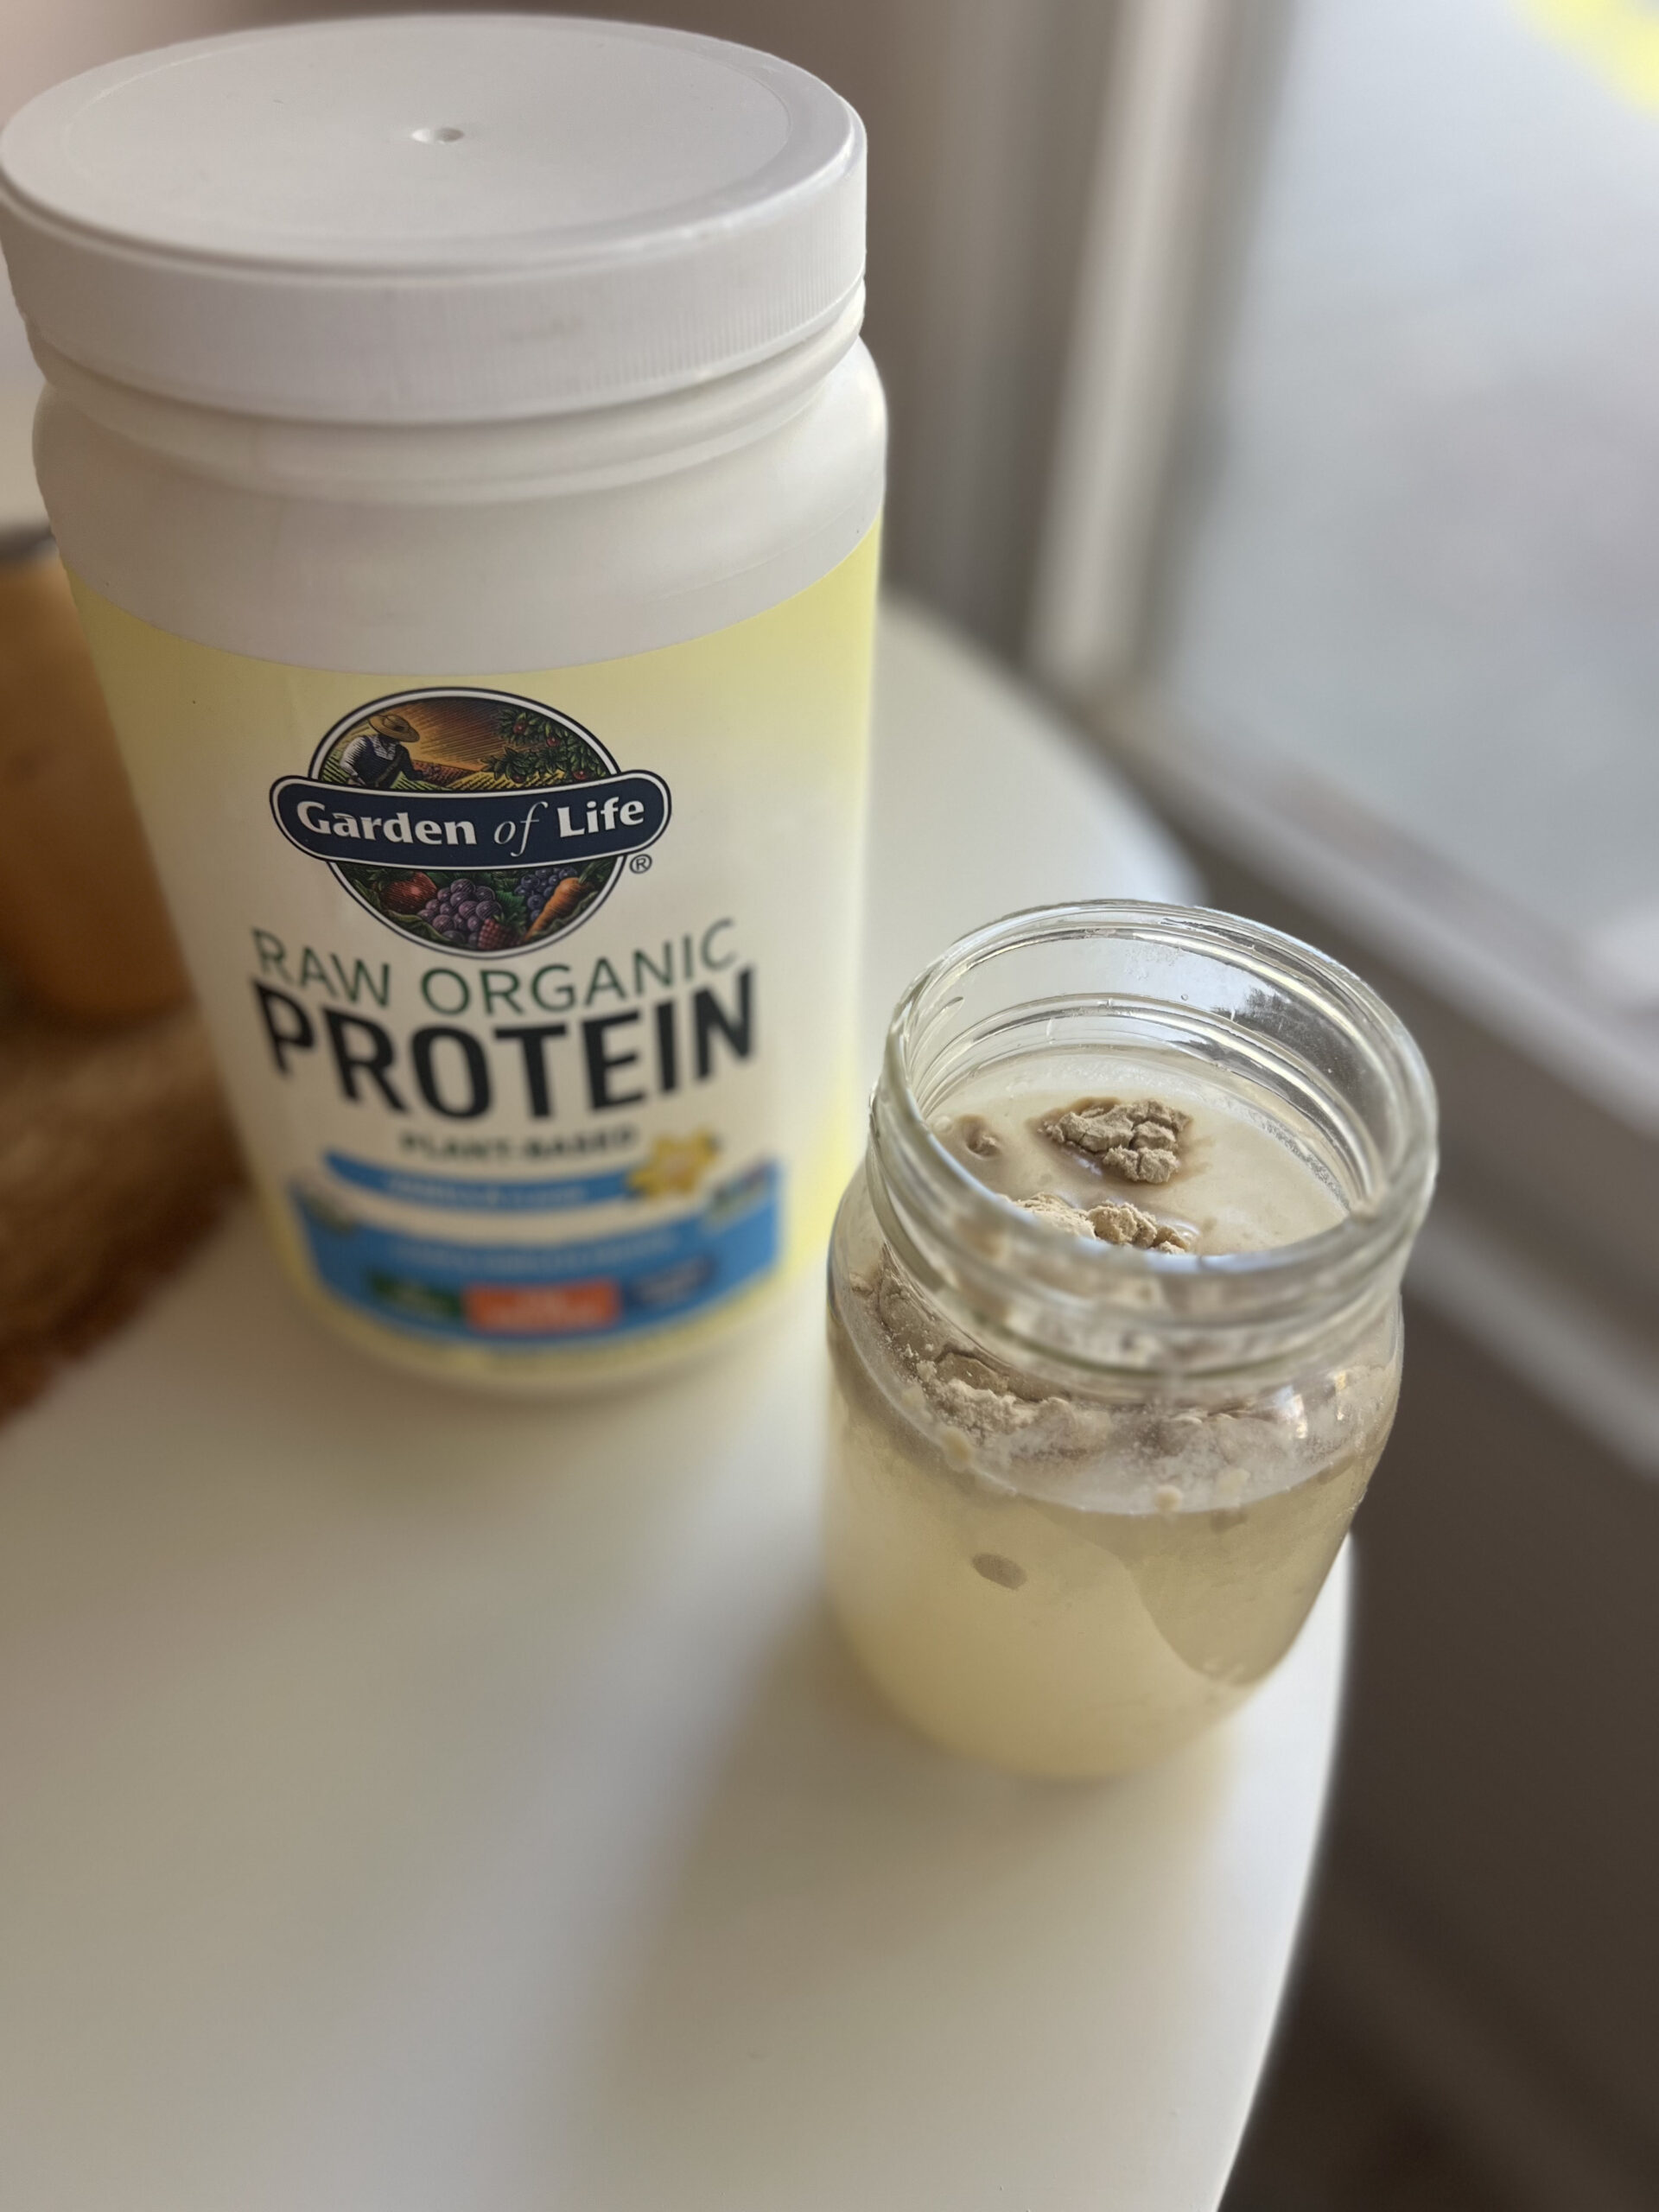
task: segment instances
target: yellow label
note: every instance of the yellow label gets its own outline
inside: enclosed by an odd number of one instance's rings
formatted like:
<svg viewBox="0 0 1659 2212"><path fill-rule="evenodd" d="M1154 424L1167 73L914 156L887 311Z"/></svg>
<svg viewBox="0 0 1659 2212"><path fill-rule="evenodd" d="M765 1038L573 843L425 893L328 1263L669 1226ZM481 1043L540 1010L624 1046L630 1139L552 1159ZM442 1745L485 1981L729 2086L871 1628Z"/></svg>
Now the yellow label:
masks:
<svg viewBox="0 0 1659 2212"><path fill-rule="evenodd" d="M821 1248L848 1166L852 1133L851 1037L876 541L874 532L837 569L794 599L720 632L654 652L564 670L402 676L304 669L217 651L150 627L77 582L77 600L262 1198L289 1267L351 1331L473 1372L529 1376L683 1339Z"/></svg>

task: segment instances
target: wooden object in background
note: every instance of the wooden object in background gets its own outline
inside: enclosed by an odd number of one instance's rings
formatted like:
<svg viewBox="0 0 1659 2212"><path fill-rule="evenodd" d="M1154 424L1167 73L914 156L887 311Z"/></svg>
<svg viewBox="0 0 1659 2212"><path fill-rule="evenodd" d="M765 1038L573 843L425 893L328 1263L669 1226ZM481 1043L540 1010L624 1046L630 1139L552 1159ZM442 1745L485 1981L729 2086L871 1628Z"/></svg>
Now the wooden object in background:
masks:
<svg viewBox="0 0 1659 2212"><path fill-rule="evenodd" d="M214 1218L240 1175L237 1155L199 1019L187 1007L143 1022L103 1029L54 1023L30 1014L0 1024L0 1414L36 1395L61 1360L74 1356L128 1316L158 1278L185 1256Z"/></svg>
<svg viewBox="0 0 1659 2212"><path fill-rule="evenodd" d="M175 1006L187 995L188 985L61 564L49 548L0 564L0 957L35 1005L83 1020L126 1019Z"/></svg>

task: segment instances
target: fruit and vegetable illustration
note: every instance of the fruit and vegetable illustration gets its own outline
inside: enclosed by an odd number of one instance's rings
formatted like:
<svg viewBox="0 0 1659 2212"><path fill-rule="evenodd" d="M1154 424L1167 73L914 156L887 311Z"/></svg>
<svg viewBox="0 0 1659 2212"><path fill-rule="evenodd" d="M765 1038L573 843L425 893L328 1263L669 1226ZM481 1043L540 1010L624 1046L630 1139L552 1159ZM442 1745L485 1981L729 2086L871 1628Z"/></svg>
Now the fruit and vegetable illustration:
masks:
<svg viewBox="0 0 1659 2212"><path fill-rule="evenodd" d="M367 713L340 731L312 772L323 782L379 791L537 791L586 783L612 773L613 765L580 730L520 703L466 693L436 693ZM467 855L468 865L452 868L347 863L339 869L353 888L380 917L408 936L474 952L508 951L563 935L586 915L608 889L621 863L616 856L568 865L479 866Z"/></svg>

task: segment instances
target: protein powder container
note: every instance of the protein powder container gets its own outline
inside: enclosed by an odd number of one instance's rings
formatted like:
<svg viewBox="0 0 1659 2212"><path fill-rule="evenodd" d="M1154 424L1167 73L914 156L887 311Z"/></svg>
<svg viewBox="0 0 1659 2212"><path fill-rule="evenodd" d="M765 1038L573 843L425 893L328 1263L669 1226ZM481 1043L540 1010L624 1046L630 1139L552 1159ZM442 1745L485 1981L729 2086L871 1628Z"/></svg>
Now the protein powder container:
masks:
<svg viewBox="0 0 1659 2212"><path fill-rule="evenodd" d="M719 1332L824 1244L855 1122L850 1045L884 405L861 343L865 138L849 106L802 70L715 40L573 18L468 15L306 24L186 44L99 68L36 98L0 134L0 239L48 385L36 434L40 479L276 1247L309 1301L356 1342L424 1369L506 1386L583 1382L677 1354Z"/></svg>

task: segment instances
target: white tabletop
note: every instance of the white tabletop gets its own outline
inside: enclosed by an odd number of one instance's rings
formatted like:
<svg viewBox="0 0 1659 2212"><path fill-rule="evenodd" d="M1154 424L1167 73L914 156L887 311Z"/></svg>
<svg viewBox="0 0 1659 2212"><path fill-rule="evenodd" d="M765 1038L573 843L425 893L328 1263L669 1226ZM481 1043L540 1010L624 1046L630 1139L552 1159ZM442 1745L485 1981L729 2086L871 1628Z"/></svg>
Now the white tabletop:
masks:
<svg viewBox="0 0 1659 2212"><path fill-rule="evenodd" d="M1218 2197L1258 2074L1310 1865L1335 1729L1346 1586L1340 1567L1294 1653L1238 1717L1161 1769L1110 1786L1033 1785L950 1761L912 1739L868 1694L823 1618L815 1567L822 1292L809 1284L779 1322L679 1382L573 1408L505 1407L381 1373L319 1332L289 1299L243 1212L143 1315L0 1440L0 2203L78 2212L1205 2212ZM1020 700L935 632L891 617L881 663L873 993L880 1002L957 929L1035 899L1094 892L1180 896L1185 873L1154 831ZM948 826L925 839L903 829L945 792Z"/></svg>

